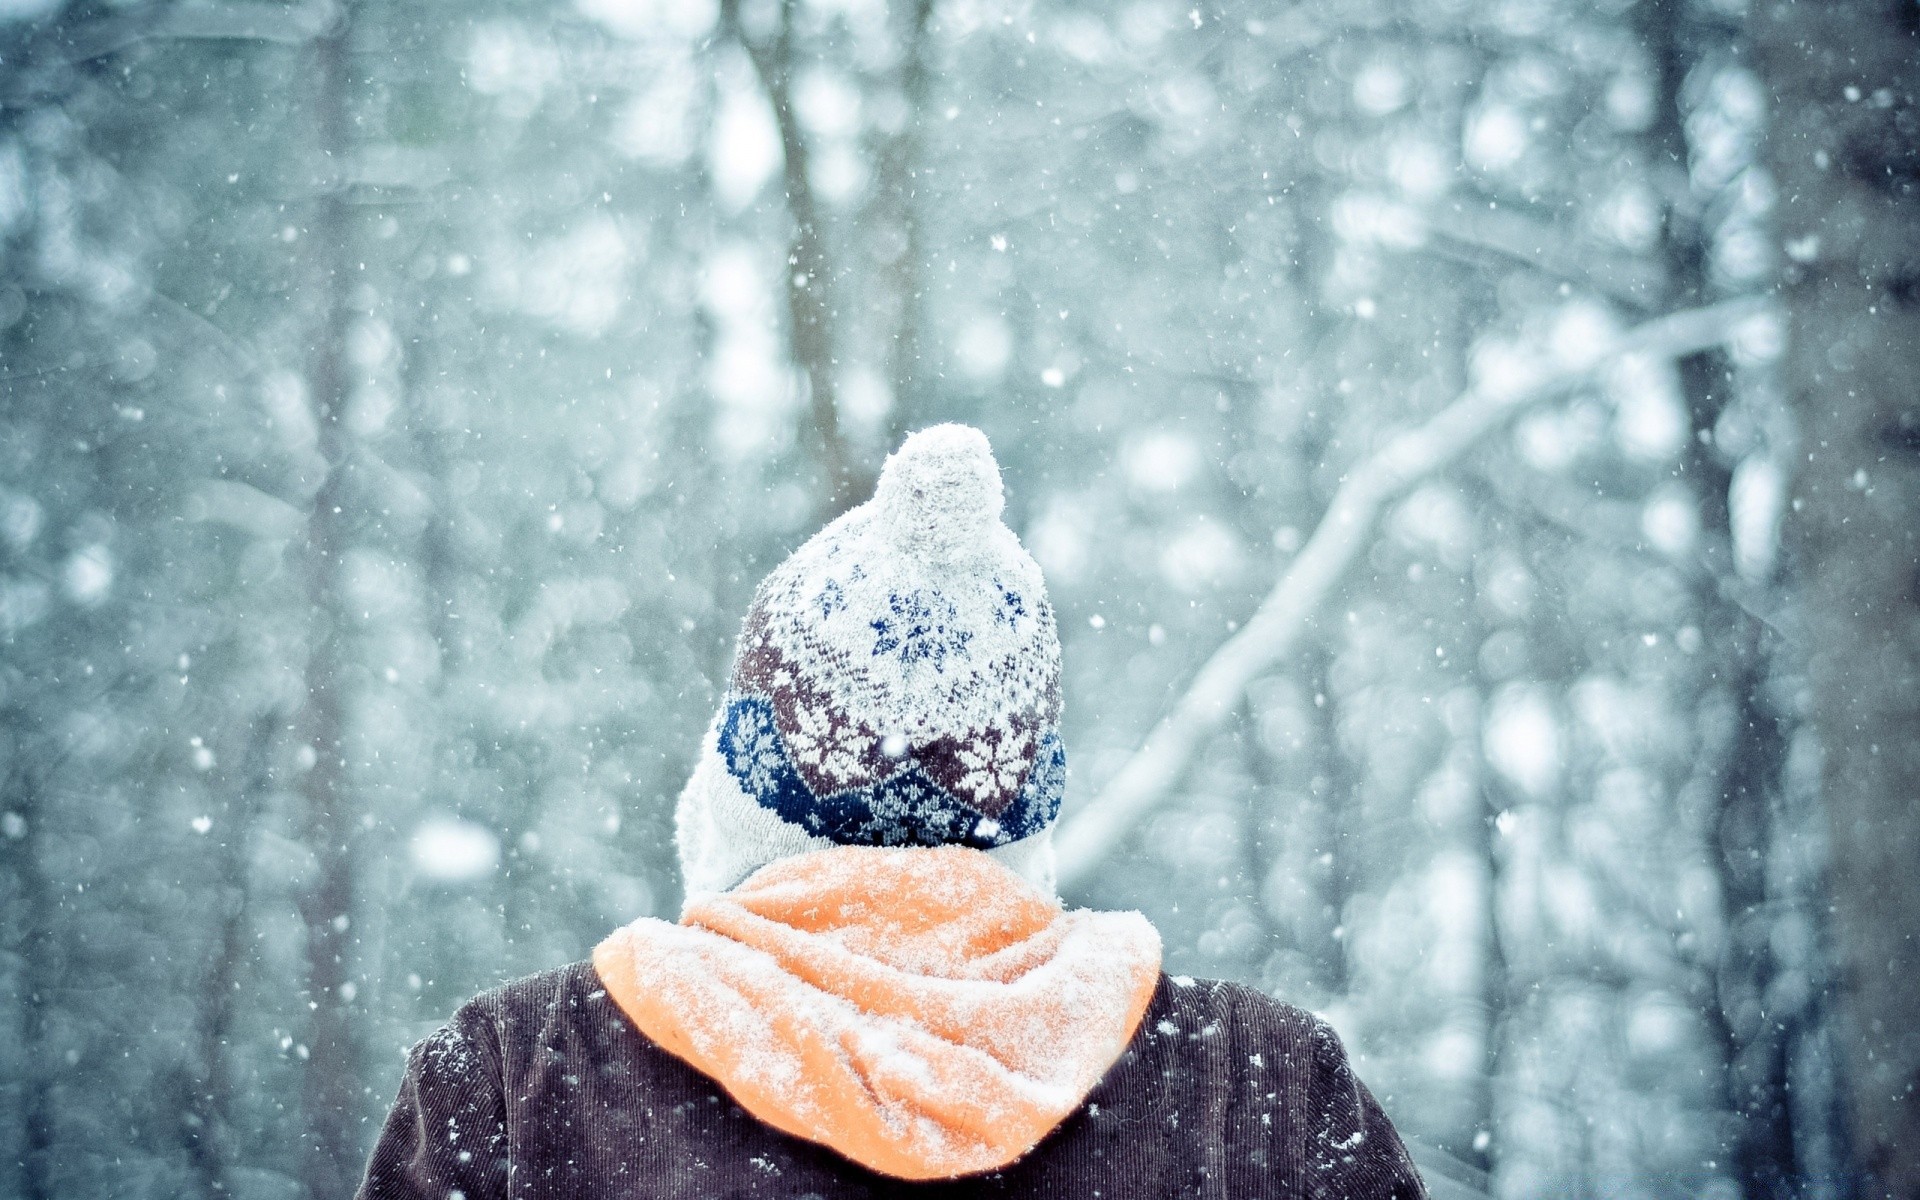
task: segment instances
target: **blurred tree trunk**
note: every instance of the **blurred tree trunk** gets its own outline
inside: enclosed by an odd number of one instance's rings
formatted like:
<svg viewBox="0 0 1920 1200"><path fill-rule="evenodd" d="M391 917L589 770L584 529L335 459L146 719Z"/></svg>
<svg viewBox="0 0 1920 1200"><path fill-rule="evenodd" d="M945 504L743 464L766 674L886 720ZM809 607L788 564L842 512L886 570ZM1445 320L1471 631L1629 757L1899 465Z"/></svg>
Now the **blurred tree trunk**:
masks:
<svg viewBox="0 0 1920 1200"><path fill-rule="evenodd" d="M7 763L0 800L9 823L0 844L0 865L10 881L5 884L20 1020L19 1075L5 1083L3 1092L14 1096L21 1125L16 1183L21 1200L49 1200L54 1195L50 1175L53 1146L53 1070L47 1036L47 1016L53 1005L50 956L57 952L52 920L55 903L41 861L47 814L39 802L46 793L45 770L35 770L35 759L47 752L28 736L35 724L25 704L0 709L6 727L0 741Z"/></svg>
<svg viewBox="0 0 1920 1200"><path fill-rule="evenodd" d="M306 231L309 350L306 379L327 474L308 513L303 567L309 610L309 645L305 674L306 700L296 726L310 764L302 777L306 844L316 859L315 873L300 902L306 934L307 996L311 1010L303 1100L306 1143L304 1174L311 1195L325 1197L351 1195L360 1168L361 1038L346 992L353 941L357 824L350 795L345 740L347 621L343 557L351 515L347 483L349 436L344 425L347 390L345 354L351 272L344 168L349 147L348 8L330 34L312 47L313 201Z"/></svg>
<svg viewBox="0 0 1920 1200"><path fill-rule="evenodd" d="M928 401L922 394L922 340L925 240L918 192L932 82L928 61L928 27L933 7L932 0L909 0L894 8L900 48L898 81L900 126L883 138L875 158L876 192L874 222L869 232L883 271L882 302L885 312L881 328L889 337L886 348L887 378L893 401L889 425L890 447L923 422Z"/></svg>
<svg viewBox="0 0 1920 1200"><path fill-rule="evenodd" d="M1456 1125L1464 1136L1459 1144L1445 1147L1482 1173L1493 1172L1500 1149L1499 1084L1503 1066L1503 1033L1516 988L1501 925L1501 905L1507 868L1507 850L1497 820L1512 801L1502 780L1489 769L1484 745L1487 701L1502 682L1486 670L1483 655L1474 655L1469 682L1472 697L1469 730L1455 750L1469 776L1473 799L1465 809L1457 837L1480 875L1481 891L1478 897L1479 955L1475 967L1474 989L1480 1036L1478 1061L1465 1103L1466 1113ZM1469 645L1484 648L1495 629L1478 597L1463 616Z"/></svg>
<svg viewBox="0 0 1920 1200"><path fill-rule="evenodd" d="M1316 982L1328 997L1345 996L1351 984L1346 921L1346 909L1356 890L1357 848L1353 829L1359 784L1356 771L1341 744L1331 674L1334 656L1318 638L1301 655L1300 671L1310 696L1314 763L1306 786L1313 836L1309 887L1316 902L1303 910L1298 935L1317 972Z"/></svg>
<svg viewBox="0 0 1920 1200"><path fill-rule="evenodd" d="M50 1035L58 1020L55 987L71 945L64 944L54 923L63 904L48 870L57 753L45 727L61 708L57 671L49 688L44 662L32 662L10 629L0 644L0 823L0 966L6 967L17 1023L10 1071L0 1071L0 1107L12 1127L4 1149L10 1192L24 1200L53 1200L55 1187L56 1081L60 1073ZM0 98L0 144L15 149L22 130L61 113L62 102L79 81L58 69L65 40L75 35L71 20L55 18L32 30L30 21L0 25ZM14 318L0 334L0 416L31 426L63 404L50 387L60 340L39 335L33 320ZM18 284L25 305L64 315L63 296L40 291L28 266L39 236L40 203L24 195L22 210L0 232L0 301ZM50 575L51 563L34 561L17 542L0 554L0 576L9 579L17 572ZM6 485L25 488L27 479L8 471Z"/></svg>
<svg viewBox="0 0 1920 1200"><path fill-rule="evenodd" d="M1243 699L1242 710L1234 735L1248 781L1236 813L1239 819L1240 879L1253 890L1249 907L1255 917L1259 942L1240 968L1245 978L1265 987L1269 986L1267 965L1275 949L1289 940L1265 898L1267 879L1287 867L1279 851L1284 842L1276 811L1283 792L1283 782L1271 753L1261 744L1259 708L1250 697Z"/></svg>
<svg viewBox="0 0 1920 1200"><path fill-rule="evenodd" d="M198 1068L182 1115L186 1125L188 1155L206 1196L215 1197L227 1194L226 1172L242 1158L233 1118L235 1079L228 1059L235 1000L249 955L249 872L254 830L271 786L270 756L282 714L271 710L257 716L246 731L238 772L221 816L214 880L220 935L199 1000L198 1027L199 1039Z"/></svg>
<svg viewBox="0 0 1920 1200"><path fill-rule="evenodd" d="M1717 347L1674 364L1691 421L1681 478L1689 483L1701 533L1698 609L1733 708L1732 728L1716 748L1724 760L1709 772L1715 796L1708 860L1717 875L1727 934L1718 961L1706 967L1713 986L1700 1000L1723 1060L1725 1104L1734 1117L1732 1169L1747 1200L1783 1200L1793 1194L1797 1172L1788 1065L1790 1015L1772 1011L1769 1001L1778 968L1770 947L1776 911L1768 881L1778 796L1788 730L1765 700L1771 648L1761 625L1730 598L1745 587L1736 569L1728 499L1733 473L1711 440L1721 414L1735 399L1736 382L1727 353ZM1682 94L1687 75L1715 34L1696 26L1679 0L1637 5L1634 13L1654 76L1655 116L1647 135L1651 182L1665 207L1664 274L1672 304L1691 307L1712 300L1707 264L1710 236L1702 221L1711 199L1695 194Z"/></svg>
<svg viewBox="0 0 1920 1200"><path fill-rule="evenodd" d="M1795 990L1776 987L1779 967L1772 950L1775 921L1791 912L1774 897L1769 876L1787 734L1784 720L1766 704L1767 668L1763 631L1752 617L1721 613L1727 623L1714 640L1715 652L1724 656L1732 720L1721 745L1707 747L1720 752L1709 857L1719 884L1726 931L1717 959L1704 964L1707 989L1698 999L1723 1059L1725 1100L1736 1120L1730 1162L1744 1197L1754 1200L1788 1200L1798 1194L1799 1166L1791 1101L1790 1046L1804 1013L1804 1004L1784 1012L1780 1001Z"/></svg>
<svg viewBox="0 0 1920 1200"><path fill-rule="evenodd" d="M439 656L431 694L443 696L448 677L459 668L470 652L459 609L461 564L458 549L458 509L450 478L461 435L447 392L431 385L444 336L436 313L430 318L417 313L403 331L401 376L402 402L410 413L409 432L429 510L420 532L416 549L427 607L426 624Z"/></svg>
<svg viewBox="0 0 1920 1200"><path fill-rule="evenodd" d="M793 227L784 276L790 356L805 378L809 413L827 486L826 516L836 515L867 497L874 482L849 444L840 419L837 392L837 309L831 296L837 277L810 173L810 153L792 97L795 56L795 0L780 0L777 31L769 43L760 43L742 26L739 0L724 0L721 13L724 26L748 53L774 112L782 146L784 195Z"/></svg>
<svg viewBox="0 0 1920 1200"><path fill-rule="evenodd" d="M1822 788L1830 822L1830 875L1846 1036L1854 1148L1877 1196L1920 1197L1920 888L1920 826L1913 818L1920 787L1920 396L1920 83L1920 9L1909 0L1840 0L1818 5L1767 2L1752 20L1757 65L1775 100L1768 158L1779 191L1775 219L1788 261L1782 289L1790 324L1784 383L1800 422L1801 458L1784 524L1815 725L1823 747Z"/></svg>

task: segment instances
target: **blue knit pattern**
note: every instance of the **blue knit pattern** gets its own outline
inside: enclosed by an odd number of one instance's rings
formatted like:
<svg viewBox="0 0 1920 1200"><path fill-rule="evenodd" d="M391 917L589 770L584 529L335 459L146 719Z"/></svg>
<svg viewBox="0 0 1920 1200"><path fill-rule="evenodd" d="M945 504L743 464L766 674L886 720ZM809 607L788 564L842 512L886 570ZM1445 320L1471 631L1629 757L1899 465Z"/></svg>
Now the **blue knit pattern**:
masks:
<svg viewBox="0 0 1920 1200"><path fill-rule="evenodd" d="M815 795L802 778L779 731L771 702L761 696L731 694L724 707L718 734L719 751L730 773L745 793L786 820L840 844L884 846L962 844L982 849L1011 843L1039 832L1053 821L1062 800L1066 776L1064 747L1056 733L1044 733L1020 794L997 818L988 818L930 780L915 762L877 782L827 795Z"/></svg>

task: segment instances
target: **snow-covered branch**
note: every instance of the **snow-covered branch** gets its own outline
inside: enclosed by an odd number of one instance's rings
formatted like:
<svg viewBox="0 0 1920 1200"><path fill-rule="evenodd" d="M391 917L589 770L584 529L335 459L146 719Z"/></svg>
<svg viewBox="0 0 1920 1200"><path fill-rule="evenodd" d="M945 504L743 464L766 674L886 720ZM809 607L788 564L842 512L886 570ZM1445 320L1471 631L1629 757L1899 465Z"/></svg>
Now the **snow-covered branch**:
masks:
<svg viewBox="0 0 1920 1200"><path fill-rule="evenodd" d="M1169 796L1202 746L1227 721L1249 684L1292 651L1318 606L1335 587L1366 544L1384 506L1416 482L1440 470L1523 409L1569 391L1621 356L1681 358L1726 342L1743 323L1768 311L1765 301L1740 300L1678 312L1642 323L1578 363L1559 365L1499 389L1483 386L1468 390L1425 423L1396 437L1346 475L1316 530L1249 621L1205 662L1189 687L1104 788L1058 831L1059 882L1063 889L1074 887L1151 811Z"/></svg>

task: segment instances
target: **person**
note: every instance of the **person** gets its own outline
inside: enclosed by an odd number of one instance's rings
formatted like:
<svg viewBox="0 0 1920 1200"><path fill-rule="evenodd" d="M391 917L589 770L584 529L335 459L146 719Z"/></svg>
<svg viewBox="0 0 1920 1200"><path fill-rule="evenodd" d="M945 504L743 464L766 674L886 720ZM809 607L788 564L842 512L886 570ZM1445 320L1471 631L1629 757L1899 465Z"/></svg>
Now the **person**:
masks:
<svg viewBox="0 0 1920 1200"><path fill-rule="evenodd" d="M679 923L643 918L610 935L586 962L517 981L473 1000L414 1049L359 1193L363 1200L696 1197L1315 1197L1393 1200L1426 1196L1403 1144L1323 1021L1244 986L1164 975L1158 934L1141 914L1066 910L1055 896L1050 830L1064 792L1059 641L1039 568L1003 523L1001 476L983 434L948 424L913 433L887 461L872 498L820 530L762 582L745 617L727 690L675 812L687 897Z"/></svg>

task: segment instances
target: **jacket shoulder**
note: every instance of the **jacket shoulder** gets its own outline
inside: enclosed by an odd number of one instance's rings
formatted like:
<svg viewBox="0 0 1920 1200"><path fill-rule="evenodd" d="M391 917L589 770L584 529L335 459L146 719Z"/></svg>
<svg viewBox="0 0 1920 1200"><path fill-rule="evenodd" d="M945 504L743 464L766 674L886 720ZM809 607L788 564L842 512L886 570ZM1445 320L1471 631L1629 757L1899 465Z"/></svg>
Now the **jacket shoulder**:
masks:
<svg viewBox="0 0 1920 1200"><path fill-rule="evenodd" d="M456 1021L464 1014L500 1019L545 1011L556 1003L579 1002L604 991L591 964L583 961L511 980L474 997L455 1014Z"/></svg>
<svg viewBox="0 0 1920 1200"><path fill-rule="evenodd" d="M1248 985L1230 981L1164 974L1148 1017L1178 1016L1191 1020L1213 1021L1238 1037L1264 1040L1311 1042L1333 1037L1331 1027L1321 1018Z"/></svg>
<svg viewBox="0 0 1920 1200"><path fill-rule="evenodd" d="M1185 988L1177 976L1169 979L1172 1002L1200 1008L1228 1035L1236 1071L1284 1101L1289 1118L1274 1125L1287 1128L1285 1159L1312 1196L1364 1196L1386 1200L1425 1200L1427 1192L1400 1136L1367 1086L1359 1080L1338 1035L1326 1020L1245 985L1212 979L1192 979Z"/></svg>
<svg viewBox="0 0 1920 1200"><path fill-rule="evenodd" d="M499 1064L524 1054L536 1044L609 1001L590 963L580 962L511 980L473 997L455 1011L447 1022L423 1043L464 1043L479 1048L483 1056Z"/></svg>

